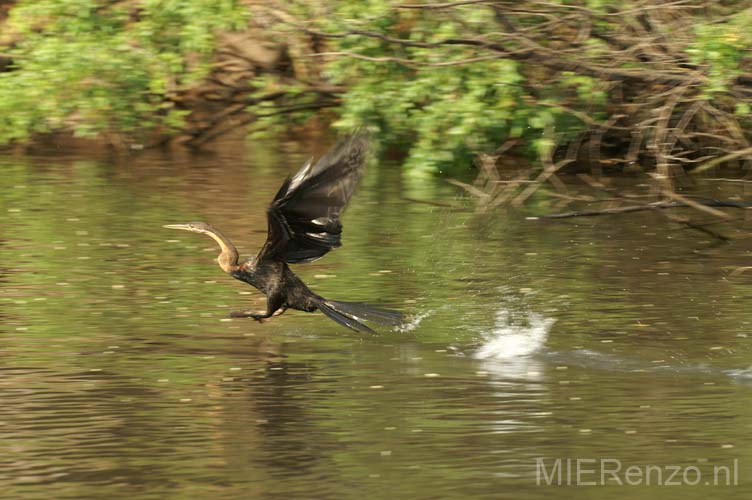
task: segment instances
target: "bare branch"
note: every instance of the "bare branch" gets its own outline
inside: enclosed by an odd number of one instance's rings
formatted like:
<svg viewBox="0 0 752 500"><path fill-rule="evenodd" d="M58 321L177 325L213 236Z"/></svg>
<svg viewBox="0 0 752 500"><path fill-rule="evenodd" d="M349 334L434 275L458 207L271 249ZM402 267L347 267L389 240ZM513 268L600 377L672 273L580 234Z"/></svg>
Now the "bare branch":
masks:
<svg viewBox="0 0 752 500"><path fill-rule="evenodd" d="M690 206L683 202L677 201L660 201L642 205L635 205L593 210L586 210L536 216L533 218L555 219L579 217L603 216L661 209L686 208ZM729 200L706 200L695 202L706 207L718 207L746 209L752 207L752 202L741 202Z"/></svg>
<svg viewBox="0 0 752 500"><path fill-rule="evenodd" d="M446 9L455 7L459 6L477 4L484 4L491 3L490 0L463 0L459 1L451 2L428 4L401 4L396 6L397 8L402 9Z"/></svg>

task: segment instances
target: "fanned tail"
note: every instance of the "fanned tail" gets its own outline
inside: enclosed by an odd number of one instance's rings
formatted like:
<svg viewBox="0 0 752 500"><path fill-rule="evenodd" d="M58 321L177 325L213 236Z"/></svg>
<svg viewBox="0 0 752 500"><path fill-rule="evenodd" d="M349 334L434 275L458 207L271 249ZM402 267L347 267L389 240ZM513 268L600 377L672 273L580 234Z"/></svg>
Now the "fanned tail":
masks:
<svg viewBox="0 0 752 500"><path fill-rule="evenodd" d="M395 326L399 325L403 323L403 315L398 311L377 308L364 303L352 302L342 302L323 299L318 306L321 311L331 319L353 330L375 334L376 332L361 322L364 320L386 325Z"/></svg>
<svg viewBox="0 0 752 500"><path fill-rule="evenodd" d="M397 326L403 323L404 317L402 313L398 311L378 308L366 303L356 302L326 301L334 306L337 310L350 316L369 321L385 325L393 326Z"/></svg>

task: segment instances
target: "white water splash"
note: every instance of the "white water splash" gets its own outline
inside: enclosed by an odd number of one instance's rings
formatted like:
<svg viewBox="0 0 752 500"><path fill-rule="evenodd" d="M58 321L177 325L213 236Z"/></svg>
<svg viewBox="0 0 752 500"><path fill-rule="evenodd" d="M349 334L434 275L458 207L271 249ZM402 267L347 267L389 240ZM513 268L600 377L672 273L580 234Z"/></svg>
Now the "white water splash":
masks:
<svg viewBox="0 0 752 500"><path fill-rule="evenodd" d="M474 354L475 359L506 359L530 356L541 348L546 342L551 326L555 323L554 319L544 317L535 313L528 314L526 325L514 324L510 321L509 310L503 309L497 312L495 325L492 331L486 337L486 341Z"/></svg>
<svg viewBox="0 0 752 500"><path fill-rule="evenodd" d="M396 327L395 330L404 333L409 332L415 330L426 317L433 313L433 311L426 311L428 312L421 313L411 317L409 320Z"/></svg>

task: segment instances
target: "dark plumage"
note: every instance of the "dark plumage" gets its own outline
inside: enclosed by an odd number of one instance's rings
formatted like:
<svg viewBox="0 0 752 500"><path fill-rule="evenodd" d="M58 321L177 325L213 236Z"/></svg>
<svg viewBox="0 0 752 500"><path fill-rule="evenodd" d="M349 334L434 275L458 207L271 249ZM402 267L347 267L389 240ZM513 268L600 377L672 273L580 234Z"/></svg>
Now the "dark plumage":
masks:
<svg viewBox="0 0 752 500"><path fill-rule="evenodd" d="M267 311L232 312L232 317L251 317L260 321L282 313L289 308L310 312L319 310L335 321L356 331L374 332L361 321L370 321L395 326L402 322L402 314L396 311L377 309L365 304L327 300L311 291L290 268L288 264L312 262L341 245L342 227L340 218L362 175L368 146L367 138L359 133L345 138L315 164L308 160L296 174L284 181L267 211L268 221L268 234L266 242L257 256L239 263L239 255L233 244L218 230L203 222L168 225L164 227L193 231L209 235L220 245L221 250L218 261L221 268L235 278L251 284L267 296Z"/></svg>

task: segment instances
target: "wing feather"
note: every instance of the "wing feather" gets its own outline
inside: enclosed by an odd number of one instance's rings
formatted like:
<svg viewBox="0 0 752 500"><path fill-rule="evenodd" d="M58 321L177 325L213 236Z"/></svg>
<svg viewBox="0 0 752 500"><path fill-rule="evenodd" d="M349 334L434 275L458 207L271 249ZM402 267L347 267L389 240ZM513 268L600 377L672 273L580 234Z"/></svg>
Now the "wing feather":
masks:
<svg viewBox="0 0 752 500"><path fill-rule="evenodd" d="M356 134L343 139L317 162L307 161L295 175L287 178L280 188L268 209L268 238L257 259L277 259L289 263L311 262L321 257L331 250L341 246L342 225L340 218L362 176L368 144L366 135Z"/></svg>

